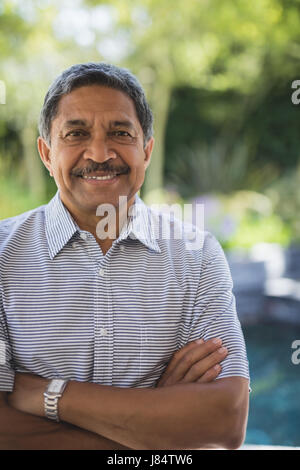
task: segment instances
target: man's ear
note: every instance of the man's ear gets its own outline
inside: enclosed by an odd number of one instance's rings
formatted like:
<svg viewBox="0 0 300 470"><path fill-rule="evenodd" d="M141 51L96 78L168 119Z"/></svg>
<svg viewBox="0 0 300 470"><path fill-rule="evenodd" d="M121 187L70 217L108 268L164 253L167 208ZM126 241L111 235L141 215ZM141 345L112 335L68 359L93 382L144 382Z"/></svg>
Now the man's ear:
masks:
<svg viewBox="0 0 300 470"><path fill-rule="evenodd" d="M52 169L50 152L50 148L46 141L41 137L39 136L37 140L37 145L40 157L42 161L48 170L50 174L50 176L53 176Z"/></svg>
<svg viewBox="0 0 300 470"><path fill-rule="evenodd" d="M147 143L144 149L145 156L144 161L144 166L146 170L148 166L149 166L153 149L154 145L155 142L154 137L151 137Z"/></svg>

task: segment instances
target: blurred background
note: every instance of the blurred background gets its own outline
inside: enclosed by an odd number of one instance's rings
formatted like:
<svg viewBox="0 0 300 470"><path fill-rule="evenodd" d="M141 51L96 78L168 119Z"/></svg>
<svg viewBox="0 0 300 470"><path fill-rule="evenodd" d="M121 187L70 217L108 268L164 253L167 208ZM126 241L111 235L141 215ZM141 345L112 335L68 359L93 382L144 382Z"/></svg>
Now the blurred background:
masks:
<svg viewBox="0 0 300 470"><path fill-rule="evenodd" d="M252 389L246 444L292 446L300 446L300 365L291 343L300 339L300 135L300 108L292 97L294 80L300 79L300 0L226 0L131 0L126 2L117 0L0 0L0 219L10 217L48 202L57 190L41 162L36 151L37 121L44 96L51 82L62 70L75 63L93 61L104 61L129 68L139 79L145 89L155 117L155 151L141 195L147 203L205 203L205 227L218 238L226 252L233 276L239 317L243 328L249 357Z"/></svg>

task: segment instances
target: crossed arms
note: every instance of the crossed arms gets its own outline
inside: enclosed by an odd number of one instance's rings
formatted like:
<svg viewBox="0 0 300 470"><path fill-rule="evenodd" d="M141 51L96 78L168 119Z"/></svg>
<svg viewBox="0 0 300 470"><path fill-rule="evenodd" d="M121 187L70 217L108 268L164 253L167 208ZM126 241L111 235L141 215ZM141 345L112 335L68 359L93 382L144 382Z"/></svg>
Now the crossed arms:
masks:
<svg viewBox="0 0 300 470"><path fill-rule="evenodd" d="M12 394L0 393L0 449L163 449L238 448L244 440L248 411L248 380L241 377L232 377L215 380L221 369L220 363L227 355L227 350L219 351L220 345L210 340L190 343L175 353L155 388L123 388L106 386L85 382L70 381L59 403L59 413L62 423L54 423L44 418L43 396L48 380L31 374L16 374L15 387Z"/></svg>

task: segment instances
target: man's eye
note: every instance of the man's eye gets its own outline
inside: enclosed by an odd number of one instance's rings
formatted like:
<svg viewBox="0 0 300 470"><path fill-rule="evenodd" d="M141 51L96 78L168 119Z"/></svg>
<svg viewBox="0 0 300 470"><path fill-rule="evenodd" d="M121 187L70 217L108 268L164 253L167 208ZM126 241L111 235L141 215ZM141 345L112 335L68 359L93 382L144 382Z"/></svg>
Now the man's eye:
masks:
<svg viewBox="0 0 300 470"><path fill-rule="evenodd" d="M126 131L114 131L112 134L118 137L133 137Z"/></svg>
<svg viewBox="0 0 300 470"><path fill-rule="evenodd" d="M130 134L129 132L121 130L118 130L114 131L110 131L108 135L116 142L122 144L130 144L134 142L135 141L135 137Z"/></svg>

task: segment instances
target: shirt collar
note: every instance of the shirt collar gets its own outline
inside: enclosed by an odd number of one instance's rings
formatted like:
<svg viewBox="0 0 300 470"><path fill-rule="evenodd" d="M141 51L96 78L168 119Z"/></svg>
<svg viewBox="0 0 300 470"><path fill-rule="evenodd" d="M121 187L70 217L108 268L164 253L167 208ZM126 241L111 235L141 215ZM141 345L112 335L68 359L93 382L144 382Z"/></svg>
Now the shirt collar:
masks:
<svg viewBox="0 0 300 470"><path fill-rule="evenodd" d="M136 194L135 200L129 212L129 216L126 224L122 229L118 240L123 240L129 238L138 240L142 243L148 248L157 252L162 252L157 242L155 234L155 225L156 221L155 218L150 210L140 198Z"/></svg>
<svg viewBox="0 0 300 470"><path fill-rule="evenodd" d="M62 202L58 191L45 208L45 224L50 258L53 259L69 241L76 232L80 230L73 218ZM150 210L140 198L136 195L127 224L123 227L120 235L116 242L130 238L137 239L147 247L157 252L161 252L154 233L153 218Z"/></svg>
<svg viewBox="0 0 300 470"><path fill-rule="evenodd" d="M48 243L49 253L52 260L56 256L71 238L77 231L78 227L71 215L62 202L58 191L46 207L45 212L45 219L46 235Z"/></svg>

